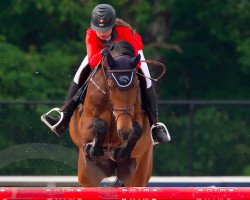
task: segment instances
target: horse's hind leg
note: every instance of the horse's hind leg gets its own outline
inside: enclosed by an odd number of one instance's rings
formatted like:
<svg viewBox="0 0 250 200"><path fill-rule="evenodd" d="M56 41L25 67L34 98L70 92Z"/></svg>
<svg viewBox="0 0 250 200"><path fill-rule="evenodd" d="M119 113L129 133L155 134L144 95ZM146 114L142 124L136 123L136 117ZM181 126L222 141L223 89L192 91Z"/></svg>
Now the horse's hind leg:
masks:
<svg viewBox="0 0 250 200"><path fill-rule="evenodd" d="M88 157L89 156L91 158L95 158L103 155L103 150L102 148L105 136L107 132L107 123L103 120L104 119L96 118L93 123L93 128L92 126L94 138L92 143L89 143L84 146L84 150Z"/></svg>

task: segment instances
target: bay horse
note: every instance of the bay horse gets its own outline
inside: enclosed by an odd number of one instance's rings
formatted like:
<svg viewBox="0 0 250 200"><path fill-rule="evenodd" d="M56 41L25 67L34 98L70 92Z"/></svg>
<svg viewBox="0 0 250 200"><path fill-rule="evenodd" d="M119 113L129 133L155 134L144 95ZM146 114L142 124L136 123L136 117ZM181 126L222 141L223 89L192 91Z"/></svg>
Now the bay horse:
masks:
<svg viewBox="0 0 250 200"><path fill-rule="evenodd" d="M88 85L84 102L76 110L71 118L70 127L70 135L73 142L79 149L78 166L78 181L85 187L97 187L104 178L116 175L118 181L116 182L128 187L142 187L147 185L152 173L153 149L153 142L150 130L150 126L148 118L141 108L141 98L140 85L137 73L137 66L140 61L140 55L135 56L135 51L133 47L130 43L124 41L120 41L115 43L105 59L102 60L95 74L91 77Z"/></svg>

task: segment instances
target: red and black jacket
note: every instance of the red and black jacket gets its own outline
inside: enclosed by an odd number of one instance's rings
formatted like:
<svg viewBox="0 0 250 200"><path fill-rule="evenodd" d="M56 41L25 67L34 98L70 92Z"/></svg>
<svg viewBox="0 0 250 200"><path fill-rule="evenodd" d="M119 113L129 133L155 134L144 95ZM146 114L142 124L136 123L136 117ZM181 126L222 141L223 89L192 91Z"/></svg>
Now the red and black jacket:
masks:
<svg viewBox="0 0 250 200"><path fill-rule="evenodd" d="M86 42L87 54L90 67L94 68L100 61L102 59L101 50L105 47L102 40L97 37L96 33L92 28L88 28L86 35ZM138 54L138 50L142 50L143 46L142 39L141 41L141 36L137 33L133 33L133 32L129 27L123 26L114 26L113 31L114 35L113 42L117 41L124 40L130 43L134 46L136 54Z"/></svg>

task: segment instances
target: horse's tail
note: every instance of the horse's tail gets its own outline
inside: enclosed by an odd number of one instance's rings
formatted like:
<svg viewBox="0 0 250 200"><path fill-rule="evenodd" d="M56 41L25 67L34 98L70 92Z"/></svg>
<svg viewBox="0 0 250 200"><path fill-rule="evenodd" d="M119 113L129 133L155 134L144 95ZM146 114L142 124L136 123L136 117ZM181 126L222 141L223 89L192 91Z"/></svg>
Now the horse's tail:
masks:
<svg viewBox="0 0 250 200"><path fill-rule="evenodd" d="M113 184L113 187L125 187L124 183L120 180L117 178L116 179Z"/></svg>

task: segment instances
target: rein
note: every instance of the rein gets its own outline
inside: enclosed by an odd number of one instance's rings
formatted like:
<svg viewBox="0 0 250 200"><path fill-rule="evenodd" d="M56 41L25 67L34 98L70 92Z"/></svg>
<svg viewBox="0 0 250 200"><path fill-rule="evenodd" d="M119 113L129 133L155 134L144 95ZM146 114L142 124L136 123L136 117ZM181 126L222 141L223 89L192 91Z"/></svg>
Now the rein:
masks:
<svg viewBox="0 0 250 200"><path fill-rule="evenodd" d="M77 101L82 90L86 85L89 81L93 83L97 88L100 91L104 94L106 95L107 93L99 87L93 79L92 79L97 70L98 70L100 63L102 63L102 67L103 73L107 81L107 79L108 79L104 71L103 59L99 61L99 62L82 86L79 88L77 93L70 99L60 108L60 112L63 112L72 102L73 101ZM156 82L166 73L166 66L162 63L156 61L150 60L142 60L139 62L144 62L155 65L161 66L163 69L162 73L156 78L154 78L148 77L138 72L137 69L113 70L109 70L110 73L116 73L127 72L131 72L136 71L137 74L144 77Z"/></svg>
<svg viewBox="0 0 250 200"><path fill-rule="evenodd" d="M151 64L161 66L163 69L160 75L156 78L154 78L148 77L140 73L139 73L137 69L118 69L108 70L108 73L116 73L131 72L135 72L139 75L149 79L153 81L157 81L161 78L163 77L163 76L166 72L166 66L162 63L156 61L150 60L143 60L140 62L145 62ZM133 111L135 107L134 105L128 107L122 108L118 107L114 107L111 103L112 112L116 111L121 112L118 116L117 118L118 120L119 116L124 114L125 116L126 114L128 115L132 118L130 111ZM93 84L99 91L105 95L107 95L109 91L107 92L102 89L101 88L91 77L90 80ZM108 78L107 75L106 75L103 62L102 61L102 70L106 80L107 82ZM103 59L101 60L103 61Z"/></svg>
<svg viewBox="0 0 250 200"><path fill-rule="evenodd" d="M166 66L162 63L156 61L150 60L142 60L139 62L144 62L155 65L161 66L163 69L161 74L156 78L154 78L148 77L142 74L137 71L137 74L144 77L156 82L161 78L163 77L163 76L166 72Z"/></svg>
<svg viewBox="0 0 250 200"><path fill-rule="evenodd" d="M83 89L92 78L95 74L97 71L102 60L101 59L94 69L90 74L86 81L83 84L78 90L76 94L71 98L60 108L60 112L62 112L73 102L71 101L76 101L74 102L78 101L79 98Z"/></svg>
<svg viewBox="0 0 250 200"><path fill-rule="evenodd" d="M93 79L93 75L90 79L90 82L94 83L93 84L97 89L99 91L105 95L107 95L107 92L102 89L101 88ZM99 63L101 62L101 65L102 71L106 81L107 81L108 78L107 77L105 71L104 66L103 62L104 64L104 58L102 58L102 59ZM99 67L99 64L98 65Z"/></svg>
<svg viewBox="0 0 250 200"><path fill-rule="evenodd" d="M92 82L95 87L101 92L105 95L108 93L99 87L101 86L99 86L91 77L90 82Z"/></svg>
<svg viewBox="0 0 250 200"><path fill-rule="evenodd" d="M161 66L163 70L162 71L160 75L156 78L154 78L148 77L138 72L137 69L130 69L114 70L109 70L110 73L117 73L128 72L132 72L136 71L137 74L144 77L157 82L159 79L163 77L163 76L166 72L166 67L163 63L151 60L142 60L139 62L144 62L155 65Z"/></svg>
<svg viewBox="0 0 250 200"><path fill-rule="evenodd" d="M161 66L163 70L162 71L160 75L156 78L152 78L144 75L140 73L139 73L137 69L121 69L109 70L109 73L114 73L131 72L135 72L139 75L145 78L147 78L151 80L157 82L160 78L164 77L163 76L166 72L166 67L163 63L151 60L142 60L139 62L144 62L155 65ZM96 88L104 94L105 94L106 96L107 92L100 88L100 86L92 79L93 75L88 78L88 79L84 84L89 80L90 81L94 84ZM105 77L106 81L108 79L105 72L103 61L103 58L98 64L97 66L99 66L100 62L102 63L102 67L103 73ZM95 70L97 68L96 66Z"/></svg>

